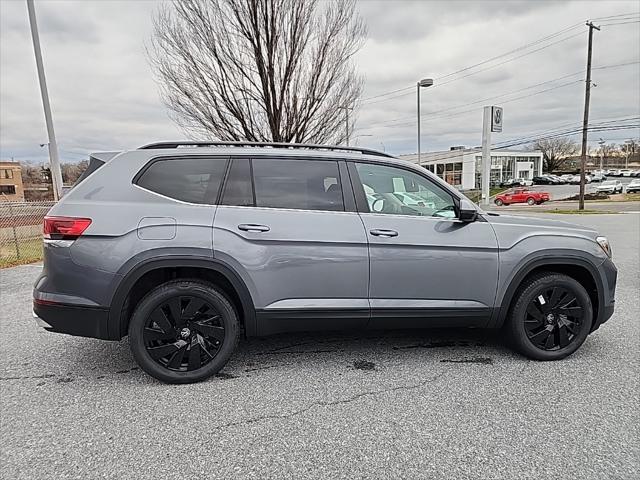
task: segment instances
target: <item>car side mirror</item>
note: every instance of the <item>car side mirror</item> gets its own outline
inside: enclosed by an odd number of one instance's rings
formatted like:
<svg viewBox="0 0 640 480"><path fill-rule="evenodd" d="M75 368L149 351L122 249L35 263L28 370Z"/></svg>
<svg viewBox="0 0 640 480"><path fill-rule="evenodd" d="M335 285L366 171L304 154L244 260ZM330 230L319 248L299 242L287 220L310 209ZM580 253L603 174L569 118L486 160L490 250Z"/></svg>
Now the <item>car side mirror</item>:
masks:
<svg viewBox="0 0 640 480"><path fill-rule="evenodd" d="M459 207L459 220L465 222L474 222L477 218L478 213L476 207L472 202L467 199L461 199Z"/></svg>

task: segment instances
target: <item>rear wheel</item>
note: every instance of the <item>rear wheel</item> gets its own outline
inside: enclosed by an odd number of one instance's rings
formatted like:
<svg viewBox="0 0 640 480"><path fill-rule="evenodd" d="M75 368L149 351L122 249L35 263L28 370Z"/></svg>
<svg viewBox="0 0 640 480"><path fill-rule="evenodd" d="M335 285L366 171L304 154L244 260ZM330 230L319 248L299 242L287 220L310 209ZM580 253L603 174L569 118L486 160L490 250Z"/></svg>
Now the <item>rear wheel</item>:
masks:
<svg viewBox="0 0 640 480"><path fill-rule="evenodd" d="M164 284L153 290L140 301L131 319L129 327L130 348L135 359L143 370L157 379L169 383L190 383L203 380L213 375L222 369L235 349L239 336L239 326L236 312L223 293L213 285L195 280L176 280Z"/></svg>
<svg viewBox="0 0 640 480"><path fill-rule="evenodd" d="M524 282L515 296L505 328L508 336L514 348L525 356L538 360L554 360L561 359L573 353L582 345L590 331L593 319L593 308L588 294L582 285L574 279L566 275L554 273L543 273L531 277Z"/></svg>
<svg viewBox="0 0 640 480"><path fill-rule="evenodd" d="M530 197L527 200L527 204L531 206L535 204L536 202L534 198Z"/></svg>

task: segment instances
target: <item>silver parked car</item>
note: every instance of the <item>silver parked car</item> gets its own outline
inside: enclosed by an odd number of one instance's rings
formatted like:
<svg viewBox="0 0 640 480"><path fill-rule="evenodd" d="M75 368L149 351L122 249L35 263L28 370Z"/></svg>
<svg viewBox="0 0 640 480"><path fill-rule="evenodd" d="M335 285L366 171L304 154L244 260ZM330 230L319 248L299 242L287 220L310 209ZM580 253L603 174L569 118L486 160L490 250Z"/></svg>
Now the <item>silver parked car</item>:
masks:
<svg viewBox="0 0 640 480"><path fill-rule="evenodd" d="M221 370L232 354L241 336L258 336L288 331L407 328L441 326L501 328L510 345L526 356L541 360L557 360L571 354L613 313L616 273L608 240L589 228L545 219L504 216L480 210L454 188L424 169L379 152L357 148L278 144L186 143L156 143L129 152L92 154L89 167L74 188L50 210L44 222L44 268L34 287L34 317L47 330L116 341L128 334L133 357L147 373L165 382L184 383L202 380Z"/></svg>
<svg viewBox="0 0 640 480"><path fill-rule="evenodd" d="M623 192L623 183L619 180L606 180L596 187L596 192L609 193L614 194Z"/></svg>

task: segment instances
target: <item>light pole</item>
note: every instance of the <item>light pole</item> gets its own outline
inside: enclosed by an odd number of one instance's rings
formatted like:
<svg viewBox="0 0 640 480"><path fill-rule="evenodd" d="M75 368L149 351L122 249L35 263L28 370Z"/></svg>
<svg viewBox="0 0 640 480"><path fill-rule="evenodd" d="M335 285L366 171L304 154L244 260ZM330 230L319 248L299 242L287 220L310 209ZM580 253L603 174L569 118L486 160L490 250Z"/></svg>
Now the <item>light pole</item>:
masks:
<svg viewBox="0 0 640 480"><path fill-rule="evenodd" d="M635 152L635 145L633 139L625 140L625 144L628 145L626 148L625 169L628 169L628 162L630 154L630 149L632 149L634 154Z"/></svg>
<svg viewBox="0 0 640 480"><path fill-rule="evenodd" d="M37 28L35 9L33 0L27 0L27 5L33 44L40 87L49 142L48 142L50 162L50 166L53 189L54 201L58 201L62 194L62 178L59 160L58 151L54 129L43 64L39 36Z"/></svg>
<svg viewBox="0 0 640 480"><path fill-rule="evenodd" d="M433 85L433 79L427 78L421 80L417 82L417 141L418 161L418 164L420 164L421 158L421 128L420 99L420 89L421 87L425 88Z"/></svg>
<svg viewBox="0 0 640 480"><path fill-rule="evenodd" d="M606 142L601 138L600 138L599 142L598 142L600 146L600 173L602 173L603 169L604 148L604 146Z"/></svg>
<svg viewBox="0 0 640 480"><path fill-rule="evenodd" d="M358 135L354 136L356 137L352 137L355 139L355 144L353 145L357 146L358 144L358 139L362 137L373 137L373 135L371 134L362 134Z"/></svg>

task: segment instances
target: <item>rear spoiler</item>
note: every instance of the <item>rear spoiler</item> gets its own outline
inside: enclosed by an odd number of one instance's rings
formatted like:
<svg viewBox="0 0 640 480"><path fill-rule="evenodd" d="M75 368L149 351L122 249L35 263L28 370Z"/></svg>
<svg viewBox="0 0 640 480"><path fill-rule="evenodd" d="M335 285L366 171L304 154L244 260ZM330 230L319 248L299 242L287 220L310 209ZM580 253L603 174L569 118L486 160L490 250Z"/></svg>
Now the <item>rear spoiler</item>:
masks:
<svg viewBox="0 0 640 480"><path fill-rule="evenodd" d="M87 177L103 165L121 152L98 152L96 153L91 153L89 157L89 165L77 180L72 187L74 187L81 183Z"/></svg>

